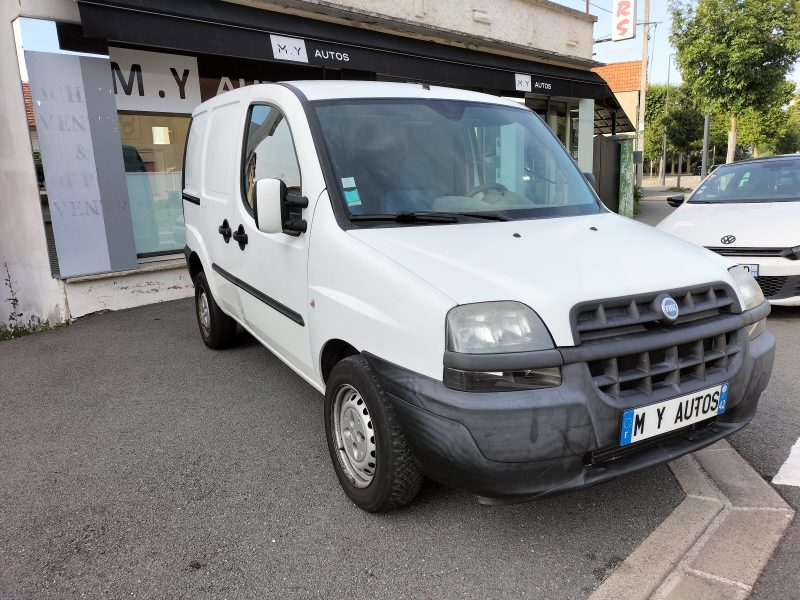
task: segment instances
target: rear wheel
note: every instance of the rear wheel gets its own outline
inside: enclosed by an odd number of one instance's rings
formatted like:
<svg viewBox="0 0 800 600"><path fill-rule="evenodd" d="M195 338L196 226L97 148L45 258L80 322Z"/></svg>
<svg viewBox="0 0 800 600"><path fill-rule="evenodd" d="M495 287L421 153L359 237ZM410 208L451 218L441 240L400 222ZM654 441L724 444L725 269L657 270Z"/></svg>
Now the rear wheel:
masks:
<svg viewBox="0 0 800 600"><path fill-rule="evenodd" d="M367 512L381 512L395 509L410 503L418 493L423 481L422 473L408 446L391 405L386 401L378 380L363 356L355 355L344 359L335 365L328 380L326 390L325 419L327 442L337 476L346 494L358 506Z"/></svg>
<svg viewBox="0 0 800 600"><path fill-rule="evenodd" d="M201 272L195 277L195 305L198 324L203 341L209 348L216 349L228 348L234 344L236 337L236 322L219 308L210 291L205 274Z"/></svg>

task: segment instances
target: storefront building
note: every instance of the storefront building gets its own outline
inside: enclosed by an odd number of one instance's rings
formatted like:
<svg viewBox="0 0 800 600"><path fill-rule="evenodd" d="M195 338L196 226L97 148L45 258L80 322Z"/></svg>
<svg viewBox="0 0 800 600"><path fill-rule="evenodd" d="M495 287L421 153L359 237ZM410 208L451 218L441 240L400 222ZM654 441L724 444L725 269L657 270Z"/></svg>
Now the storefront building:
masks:
<svg viewBox="0 0 800 600"><path fill-rule="evenodd" d="M60 0L48 3L25 0L0 8L3 30L0 34L0 117L8 138L0 147L6 197L0 207L0 262L7 264L12 284L0 288L0 300L8 300L12 286L24 316L56 322L104 309L115 309L188 296L193 290L180 255L185 243L181 194L183 153L191 112L200 102L228 90L253 83L303 79L346 79L420 82L464 88L513 98L541 114L583 170L592 171L593 135L631 130L630 122L603 80L590 69L594 17L544 0L461 1L453 0L344 1L192 0ZM10 302L0 302L0 320L7 322Z"/></svg>

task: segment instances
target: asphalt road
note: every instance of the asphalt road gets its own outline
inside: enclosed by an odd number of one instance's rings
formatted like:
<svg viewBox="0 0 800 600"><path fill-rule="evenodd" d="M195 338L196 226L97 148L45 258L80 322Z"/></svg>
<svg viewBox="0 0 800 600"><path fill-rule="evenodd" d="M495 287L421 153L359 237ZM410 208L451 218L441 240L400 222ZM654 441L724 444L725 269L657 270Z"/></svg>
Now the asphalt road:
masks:
<svg viewBox="0 0 800 600"><path fill-rule="evenodd" d="M571 598L584 597L682 501L682 492L665 465L585 491L516 506L483 507L469 495L428 483L414 506L388 515L367 515L353 506L339 488L324 442L321 396L257 343L243 333L240 346L220 353L206 349L198 335L191 299L84 318L64 329L0 343L0 598L171 598L192 597Z"/></svg>
<svg viewBox="0 0 800 600"><path fill-rule="evenodd" d="M414 506L388 515L368 515L355 508L339 489L324 443L321 396L245 333L238 347L220 353L207 350L198 336L190 299L83 318L68 328L0 343L0 598L56 598L307 597L583 598L683 500L680 487L664 466L585 491L509 507L482 507L469 495L428 483ZM778 339L777 367L751 426L731 438L733 445L769 481L777 471L800 433L796 350L800 342L800 309L775 309L768 325ZM800 524L795 520L754 590L755 599L800 598ZM655 222L671 210L654 200L643 202L642 220ZM778 490L795 509L800 511L800 488L778 486Z"/></svg>

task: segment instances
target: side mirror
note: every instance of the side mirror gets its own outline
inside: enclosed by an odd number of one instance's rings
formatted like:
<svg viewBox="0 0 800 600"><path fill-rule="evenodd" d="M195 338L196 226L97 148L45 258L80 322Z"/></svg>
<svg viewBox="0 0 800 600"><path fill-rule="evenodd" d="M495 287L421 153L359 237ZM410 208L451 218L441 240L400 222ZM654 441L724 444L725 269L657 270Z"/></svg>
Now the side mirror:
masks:
<svg viewBox="0 0 800 600"><path fill-rule="evenodd" d="M307 228L306 221L291 214L290 208L301 209L308 207L308 200L295 192L290 193L282 180L270 178L263 178L256 182L256 194L254 210L255 221L259 230L265 233L285 233L291 235L298 235L305 232Z"/></svg>
<svg viewBox="0 0 800 600"><path fill-rule="evenodd" d="M256 181L256 194L254 206L256 225L260 231L271 234L283 232L282 205L286 195L286 185L279 179L265 178Z"/></svg>
<svg viewBox="0 0 800 600"><path fill-rule="evenodd" d="M589 182L593 189L597 189L596 179L593 174L594 173L588 172L583 172L583 174L587 181Z"/></svg>
<svg viewBox="0 0 800 600"><path fill-rule="evenodd" d="M686 197L682 194L678 194L676 195L670 196L666 199L668 204L673 207L679 207L684 201Z"/></svg>

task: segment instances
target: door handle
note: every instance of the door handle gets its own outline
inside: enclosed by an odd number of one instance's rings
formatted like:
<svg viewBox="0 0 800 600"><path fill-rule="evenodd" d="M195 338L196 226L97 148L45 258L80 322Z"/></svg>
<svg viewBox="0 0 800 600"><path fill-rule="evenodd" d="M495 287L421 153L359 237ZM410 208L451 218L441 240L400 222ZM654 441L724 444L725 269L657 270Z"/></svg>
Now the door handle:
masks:
<svg viewBox="0 0 800 600"><path fill-rule="evenodd" d="M248 242L248 236L245 232L242 224L240 224L237 230L232 235L233 239L238 243L241 250L244 250L245 246Z"/></svg>
<svg viewBox="0 0 800 600"><path fill-rule="evenodd" d="M232 236L232 230L229 224L227 219L224 219L222 225L218 227L218 231L222 236L226 244L229 242Z"/></svg>

